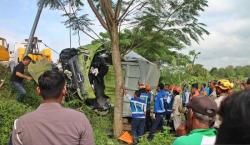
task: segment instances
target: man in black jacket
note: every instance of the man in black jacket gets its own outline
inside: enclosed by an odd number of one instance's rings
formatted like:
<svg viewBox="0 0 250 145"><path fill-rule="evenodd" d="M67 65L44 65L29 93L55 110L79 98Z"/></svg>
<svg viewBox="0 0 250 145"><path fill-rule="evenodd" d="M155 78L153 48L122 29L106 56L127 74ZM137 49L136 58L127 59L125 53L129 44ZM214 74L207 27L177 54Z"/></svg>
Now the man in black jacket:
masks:
<svg viewBox="0 0 250 145"><path fill-rule="evenodd" d="M30 80L34 79L33 78L24 74L24 70L26 65L27 67L30 63L32 59L28 56L26 56L22 59L24 60L20 62L19 63L14 69L11 77L11 84L12 88L18 92L18 96L15 98L19 101L21 101L24 97L26 95L26 91L24 87L22 81L23 83L23 79Z"/></svg>

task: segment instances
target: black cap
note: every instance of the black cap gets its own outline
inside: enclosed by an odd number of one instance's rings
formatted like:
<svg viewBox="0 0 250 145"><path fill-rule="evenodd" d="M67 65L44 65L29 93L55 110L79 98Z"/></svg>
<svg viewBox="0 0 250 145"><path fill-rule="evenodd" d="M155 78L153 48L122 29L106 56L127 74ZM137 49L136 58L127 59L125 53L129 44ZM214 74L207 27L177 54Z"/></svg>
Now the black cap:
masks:
<svg viewBox="0 0 250 145"><path fill-rule="evenodd" d="M194 98L188 103L187 107L192 109L193 111L201 114L206 115L210 117L214 117L216 115L217 111L217 109L218 109L216 104L215 101L210 98L206 96L204 97L205 96L201 96Z"/></svg>

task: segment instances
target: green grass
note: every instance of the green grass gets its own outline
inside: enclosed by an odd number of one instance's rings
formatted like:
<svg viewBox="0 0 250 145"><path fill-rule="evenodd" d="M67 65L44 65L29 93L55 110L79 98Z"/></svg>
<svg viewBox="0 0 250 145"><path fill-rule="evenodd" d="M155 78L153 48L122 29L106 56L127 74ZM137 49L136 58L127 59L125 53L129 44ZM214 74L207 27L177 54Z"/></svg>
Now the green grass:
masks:
<svg viewBox="0 0 250 145"><path fill-rule="evenodd" d="M105 81L105 94L110 97L111 102L110 100L110 102L114 104L115 100L115 78L114 71L112 65L111 67L110 65L109 70L107 74L104 79Z"/></svg>

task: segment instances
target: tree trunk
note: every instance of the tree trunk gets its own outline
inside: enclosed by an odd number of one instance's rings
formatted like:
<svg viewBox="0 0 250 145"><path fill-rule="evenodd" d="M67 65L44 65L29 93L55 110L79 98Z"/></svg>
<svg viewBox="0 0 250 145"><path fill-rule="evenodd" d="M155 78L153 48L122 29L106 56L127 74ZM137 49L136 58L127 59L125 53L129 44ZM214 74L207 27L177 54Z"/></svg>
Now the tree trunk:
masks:
<svg viewBox="0 0 250 145"><path fill-rule="evenodd" d="M119 38L118 27L117 25L113 25L110 32L112 49L112 60L114 68L115 76L115 97L114 116L114 122L113 126L114 136L118 138L121 133L123 128L122 118L123 110L123 79L121 63L121 58L119 46Z"/></svg>

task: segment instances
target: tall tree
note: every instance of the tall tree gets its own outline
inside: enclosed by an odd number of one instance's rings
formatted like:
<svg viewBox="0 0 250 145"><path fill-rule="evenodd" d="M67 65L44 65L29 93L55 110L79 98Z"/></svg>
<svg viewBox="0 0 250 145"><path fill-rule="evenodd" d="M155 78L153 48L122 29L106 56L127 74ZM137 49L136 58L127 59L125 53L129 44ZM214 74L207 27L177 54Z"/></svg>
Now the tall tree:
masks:
<svg viewBox="0 0 250 145"><path fill-rule="evenodd" d="M135 27L139 31L143 30L143 34L151 34L150 38L140 42L132 43L128 49L137 48L147 43L156 39L159 32L171 37L173 35L177 36L176 41L180 40L185 44L190 44L190 38L198 42L199 37L204 33L208 34L208 32L203 28L204 24L198 22L199 12L205 10L203 9L207 4L207 0L128 0L87 0L87 2L102 26L109 34L111 47L112 57L116 81L115 82L115 93L114 124L114 133L115 137L119 136L123 128L122 123L123 80L122 75L121 60L120 39L119 30L123 27L124 21L128 23L127 27ZM86 21L86 17L79 17L74 14L67 14L71 20L68 24L75 29L80 30L89 36L89 31L96 35L94 31L89 27L90 23ZM68 4L77 6L76 11L80 12L80 8L83 4L81 0L45 0L45 6L49 7L52 9L63 9L61 8Z"/></svg>
<svg viewBox="0 0 250 145"><path fill-rule="evenodd" d="M201 52L196 52L195 50L191 50L189 53L189 55L193 56L192 64L194 65L195 61L198 57L199 54L200 56Z"/></svg>
<svg viewBox="0 0 250 145"><path fill-rule="evenodd" d="M105 30L108 32L111 39L112 55L112 57L116 81L115 82L115 92L116 100L115 98L114 117L114 121L113 126L115 138L119 136L123 128L122 119L122 112L123 83L121 63L121 59L119 45L119 26L121 22L127 14L130 7L134 4L135 0L133 0L130 2L122 2L122 0L117 0L116 3L110 0L87 0L88 3L96 17ZM61 6L65 9L64 5L68 4L72 5L77 4L77 6L81 6L83 5L80 0L73 1L63 0L46 0L45 6L47 6L53 9L56 8L56 9L61 8ZM70 21L68 22L73 22L72 26L77 26L76 29L80 28L79 24L83 24L84 26L85 19L77 19L77 21ZM121 13L122 7L122 3L127 6L125 10L124 9L122 15ZM90 28L86 24L84 28ZM70 14L66 14L68 15L70 16ZM74 18L70 17L70 19Z"/></svg>

